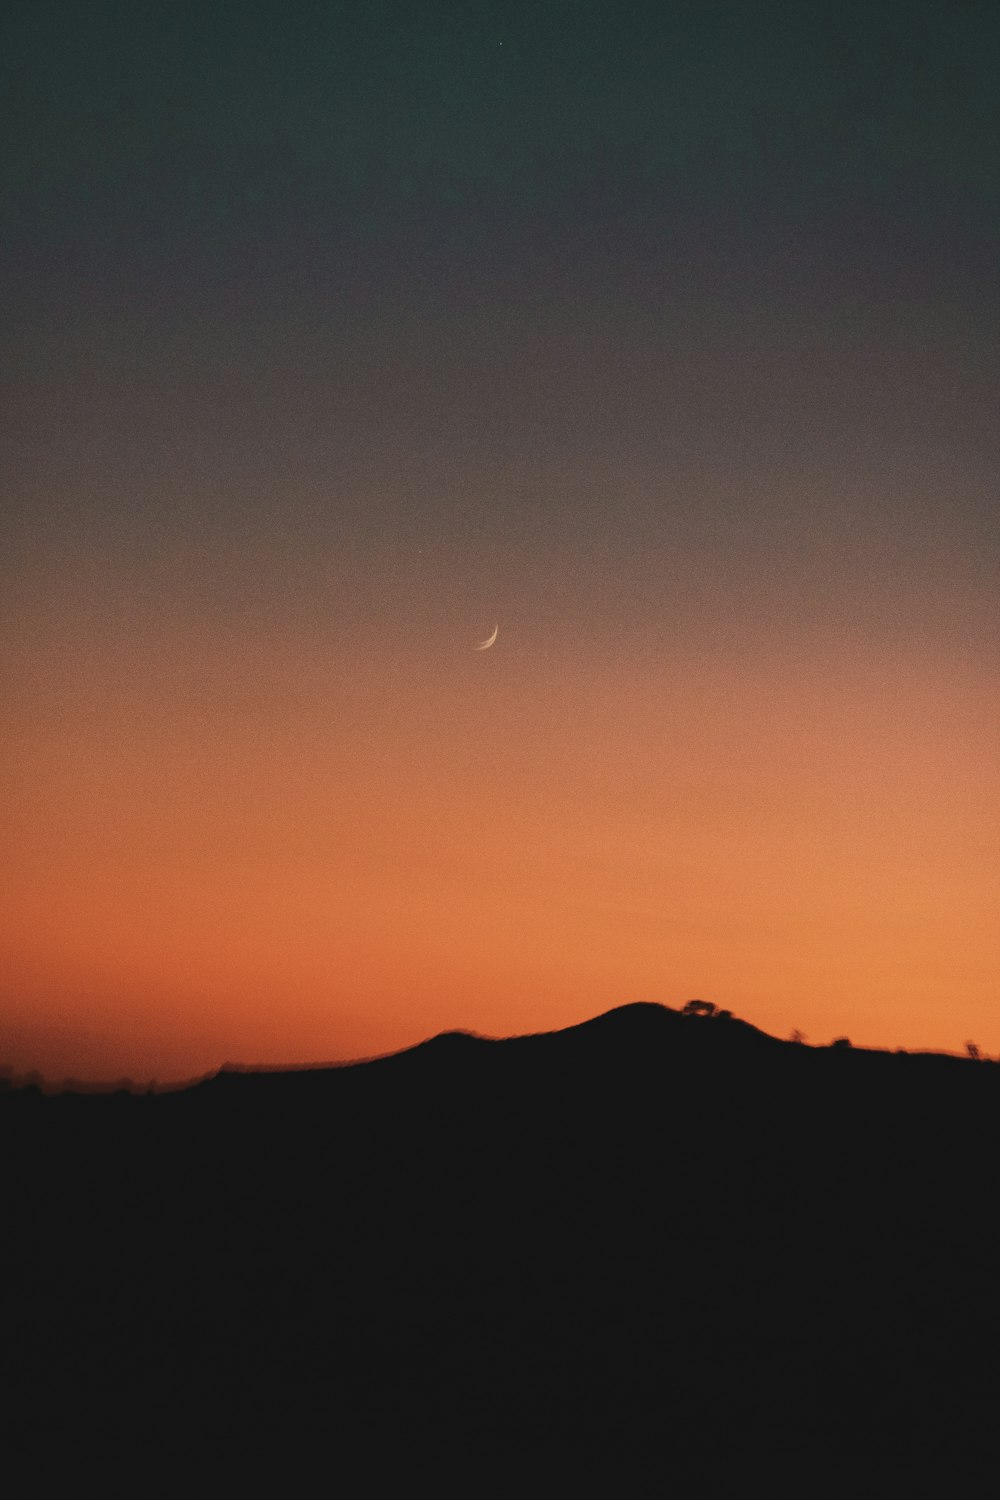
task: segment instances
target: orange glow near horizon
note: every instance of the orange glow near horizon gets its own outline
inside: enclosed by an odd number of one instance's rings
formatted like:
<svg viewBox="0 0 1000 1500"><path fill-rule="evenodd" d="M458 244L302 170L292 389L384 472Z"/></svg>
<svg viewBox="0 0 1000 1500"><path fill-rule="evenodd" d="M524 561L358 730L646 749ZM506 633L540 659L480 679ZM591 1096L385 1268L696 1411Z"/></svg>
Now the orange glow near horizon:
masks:
<svg viewBox="0 0 1000 1500"><path fill-rule="evenodd" d="M610 637L538 593L507 619L501 607L420 617L405 590L374 627L329 639L298 617L241 634L186 615L151 614L105 634L70 600L49 621L26 615L16 633L5 779L14 792L8 816L0 1062L59 1078L185 1078L231 1061L279 1064L353 1058L402 1047L449 1026L502 1035L565 1026L626 1001L707 998L779 1036L798 1026L815 1042L846 1032L857 1044L960 1049L968 1037L997 1053L998 711L988 671L885 631L874 646L862 623L830 643L788 626L745 651L696 627L664 631L647 612ZM470 649L498 614L501 640L490 654Z"/></svg>

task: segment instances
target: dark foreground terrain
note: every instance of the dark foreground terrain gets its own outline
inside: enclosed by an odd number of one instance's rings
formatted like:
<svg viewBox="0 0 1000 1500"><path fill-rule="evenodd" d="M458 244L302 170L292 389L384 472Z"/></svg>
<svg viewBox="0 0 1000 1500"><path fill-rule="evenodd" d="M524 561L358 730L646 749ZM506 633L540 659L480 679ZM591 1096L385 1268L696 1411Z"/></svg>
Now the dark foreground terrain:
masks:
<svg viewBox="0 0 1000 1500"><path fill-rule="evenodd" d="M629 1006L562 1033L494 1042L453 1033L391 1058L346 1068L281 1074L224 1073L184 1091L148 1097L43 1095L33 1088L0 1094L5 1217L1 1281L4 1454L25 1456L42 1480L59 1466L104 1476L105 1493L150 1489L165 1465L220 1461L234 1485L269 1460L319 1455L331 1485L348 1456L465 1455L473 1494L491 1463L521 1454L525 1486L538 1465L644 1467L679 1493L741 1493L755 1483L789 1479L799 1493L899 1494L925 1479L941 1494L996 1493L977 1473L1000 1460L1000 1317L995 1202L1000 1119L1000 1065L949 1058L812 1048L777 1041L736 1020L684 1016L661 1006Z"/></svg>

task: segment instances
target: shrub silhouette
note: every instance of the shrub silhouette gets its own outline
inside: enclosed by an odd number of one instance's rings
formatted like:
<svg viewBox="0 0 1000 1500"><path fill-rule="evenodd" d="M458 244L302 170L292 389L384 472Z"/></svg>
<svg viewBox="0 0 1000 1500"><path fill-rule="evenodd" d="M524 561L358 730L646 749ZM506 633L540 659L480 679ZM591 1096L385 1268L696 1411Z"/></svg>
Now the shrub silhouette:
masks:
<svg viewBox="0 0 1000 1500"><path fill-rule="evenodd" d="M716 1015L716 1008L714 1003L698 999L692 999L686 1003L682 1010L682 1015L693 1016L712 1017Z"/></svg>

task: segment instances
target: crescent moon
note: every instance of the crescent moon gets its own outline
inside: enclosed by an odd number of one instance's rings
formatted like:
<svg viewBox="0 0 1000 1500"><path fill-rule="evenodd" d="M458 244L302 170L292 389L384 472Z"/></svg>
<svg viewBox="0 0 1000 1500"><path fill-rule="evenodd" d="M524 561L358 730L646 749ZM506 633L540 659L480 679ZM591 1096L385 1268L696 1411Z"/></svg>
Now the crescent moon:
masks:
<svg viewBox="0 0 1000 1500"><path fill-rule="evenodd" d="M491 635L487 638L476 645L474 649L481 651L491 648L496 641L498 634L498 625L496 625Z"/></svg>

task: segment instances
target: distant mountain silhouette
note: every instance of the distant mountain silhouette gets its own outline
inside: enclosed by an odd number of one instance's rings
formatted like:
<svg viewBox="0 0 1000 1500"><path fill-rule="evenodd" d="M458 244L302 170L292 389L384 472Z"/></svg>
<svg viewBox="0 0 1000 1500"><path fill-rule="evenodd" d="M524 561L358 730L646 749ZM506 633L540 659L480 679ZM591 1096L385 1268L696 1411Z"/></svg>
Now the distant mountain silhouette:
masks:
<svg viewBox="0 0 1000 1500"><path fill-rule="evenodd" d="M737 1019L629 1004L562 1031L498 1040L453 1031L386 1058L345 1066L271 1073L228 1069L186 1090L151 1097L50 1095L12 1088L0 1096L8 1223L0 1253L0 1373L10 1394L3 1415L8 1453L44 1445L82 1454L113 1413L117 1447L138 1462L158 1443L193 1460L212 1444L237 1457L260 1449L333 1454L434 1441L480 1454L546 1452L569 1472L600 1457L648 1456L663 1483L741 1493L749 1475L790 1474L805 1495L837 1474L841 1493L893 1493L939 1470L944 1493L964 1493L957 1468L988 1458L1000 1386L993 1180L1000 1132L1000 1067L985 1062L784 1043Z"/></svg>
<svg viewBox="0 0 1000 1500"><path fill-rule="evenodd" d="M748 1023L727 1015L702 1030L691 1024L693 1018L665 1005L644 1002L623 1005L565 1029L497 1039L462 1030L440 1033L408 1049L360 1062L291 1070L223 1067L218 1074L199 1082L202 1088L218 1079L247 1078L289 1082L308 1076L316 1084L364 1068L365 1072L420 1068L484 1068L499 1066L516 1055L518 1066L545 1065L557 1056L562 1070L597 1058L604 1065L620 1062L629 1067L644 1066L651 1060L662 1066L680 1048L685 1059L705 1051L716 1060L725 1053L760 1047L788 1046Z"/></svg>

